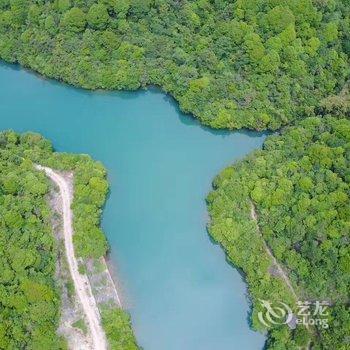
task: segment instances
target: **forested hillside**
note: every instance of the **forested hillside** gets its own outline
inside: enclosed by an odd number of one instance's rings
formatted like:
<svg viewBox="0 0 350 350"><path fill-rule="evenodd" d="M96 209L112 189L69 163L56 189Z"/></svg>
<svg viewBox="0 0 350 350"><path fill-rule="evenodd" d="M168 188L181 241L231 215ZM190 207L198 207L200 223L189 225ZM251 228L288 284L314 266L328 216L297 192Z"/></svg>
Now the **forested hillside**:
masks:
<svg viewBox="0 0 350 350"><path fill-rule="evenodd" d="M285 302L297 309L295 299L283 280L276 272L271 258L264 247L263 239L287 273L296 292L298 301L328 301L332 306L327 310L330 314L328 318L329 328L325 329L320 326L316 330L312 327L308 330L302 325L298 325L295 331L291 331L286 325L280 325L272 328L269 333L268 345L270 349L296 349L300 346L306 346L311 338L314 349L348 349L348 334L350 327L350 314L348 309L350 277L350 250L349 246L350 216L350 120L329 117L319 118L314 117L303 120L298 126L289 127L279 135L271 136L266 139L263 150L255 152L233 166L224 170L214 181L214 190L207 198L211 221L209 228L211 236L224 247L229 260L245 272L253 305L253 326L257 329L263 329L263 324L258 320L257 313L262 310L259 299ZM259 228L263 236L259 236L252 212L254 207L256 208Z"/></svg>
<svg viewBox="0 0 350 350"><path fill-rule="evenodd" d="M282 128L280 134L268 137L263 148L223 171L214 182L215 189L207 198L211 218L210 233L225 249L229 260L245 272L253 304L252 321L255 329L264 330L257 316L261 308L259 299L285 302L295 307L296 298L278 273L264 241L287 273L299 300L325 300L330 303L329 328L298 326L294 331L285 325L269 328L268 349L291 350L312 344L314 349L348 349L350 323L348 306L350 278L349 223L350 141L350 99L349 88L350 66L350 4L347 0L52 0L0 0L0 58L32 69L46 76L89 89L135 89L155 84L178 99L182 111L193 113L201 122L214 128L273 130ZM54 279L56 250L50 227L50 211L44 199L50 185L44 176L33 169L32 162L75 172L74 225L74 242L79 256L96 258L107 253L107 242L99 227L101 211L108 189L105 169L89 157L54 153L49 142L36 134L0 133L0 208L1 228L0 260L3 271L0 275L0 349L62 349L66 345L55 333L59 317L59 296ZM103 322L111 343L116 349L136 348L128 316L121 311L105 310Z"/></svg>
<svg viewBox="0 0 350 350"><path fill-rule="evenodd" d="M30 147L23 138L19 145L18 135L10 133L0 133L0 222L1 227L0 244L0 349L61 349L65 348L64 342L58 338L55 332L58 325L60 299L54 278L57 260L55 242L51 230L50 211L45 196L49 188L48 182L44 175L34 170L30 161L22 160L22 155L25 148Z"/></svg>
<svg viewBox="0 0 350 350"><path fill-rule="evenodd" d="M84 88L125 89L135 89L153 83L175 96L183 110L194 114L204 123L215 128L229 128L276 129L296 119L314 115L314 111L320 101L330 95L335 95L341 90L349 76L350 30L350 7L347 0L240 0L233 1L215 0L178 1L174 0L55 0L51 1L31 0L0 0L0 57L10 62L18 62L43 74Z"/></svg>
<svg viewBox="0 0 350 350"><path fill-rule="evenodd" d="M100 228L101 207L104 203L108 189L105 168L86 155L75 155L53 152L51 143L39 135L30 133L20 135L10 131L0 133L0 222L1 228L0 243L0 265L2 269L0 276L0 349L22 349L45 350L66 349L66 343L56 335L60 313L60 291L55 280L55 273L57 265L57 247L52 231L51 214L46 195L52 185L44 174L34 169L33 163L49 166L56 169L74 172L74 186L75 194L72 208L74 213L74 241L77 254L84 258L95 258L105 255L107 250L106 238ZM138 349L131 328L129 316L121 309L117 310L106 306L103 312L104 325L112 349ZM110 329L114 330L112 335Z"/></svg>

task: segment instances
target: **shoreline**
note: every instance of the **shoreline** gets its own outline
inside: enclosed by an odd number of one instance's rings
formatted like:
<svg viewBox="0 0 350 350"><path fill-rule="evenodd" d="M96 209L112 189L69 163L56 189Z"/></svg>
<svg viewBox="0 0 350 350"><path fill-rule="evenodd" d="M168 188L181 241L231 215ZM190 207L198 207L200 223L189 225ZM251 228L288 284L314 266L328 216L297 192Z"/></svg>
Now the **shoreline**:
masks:
<svg viewBox="0 0 350 350"><path fill-rule="evenodd" d="M35 168L40 171L44 171L45 175L59 188L59 196L62 206L63 233L65 253L71 278L74 284L75 294L78 299L84 314L84 318L88 325L94 349L99 350L107 349L107 339L104 331L102 327L101 316L97 301L94 295L92 286L87 275L88 274L81 274L79 262L80 259L76 257L73 239L74 232L73 227L73 212L71 208L74 191L72 191L72 186L73 174L71 173L65 176L55 172L53 169L39 165L35 165Z"/></svg>
<svg viewBox="0 0 350 350"><path fill-rule="evenodd" d="M107 255L96 259L84 259L76 256L73 241L74 232L73 228L74 214L71 207L74 196L74 173L58 171L39 165L34 166L39 171L43 171L52 184L56 187L56 204L50 203L50 206L53 211L58 213L62 221L61 226L58 231L53 233L57 238L62 234L63 244L63 254L67 263L68 280L73 282L74 288L73 312L70 316L70 319L61 319L61 327L63 327L63 335L69 344L74 347L79 343L83 342L86 349L102 350L108 348L108 343L106 334L102 324L103 318L102 312L104 307L111 309L115 307L123 311L122 303L118 292L117 285L111 273ZM85 332L79 332L77 324L80 319L88 326L89 331ZM67 305L65 301L61 306L63 314L67 315ZM62 301L64 301L65 289L61 286Z"/></svg>
<svg viewBox="0 0 350 350"><path fill-rule="evenodd" d="M115 292L116 298L118 302L119 307L123 310L123 306L121 296L119 292L118 291L117 285L115 281L115 276L112 276L111 270L110 268L110 264L108 260L107 256L105 256L101 258L101 259L105 265L107 274Z"/></svg>
<svg viewBox="0 0 350 350"><path fill-rule="evenodd" d="M214 128L204 121L200 119L197 115L189 111L184 111L181 109L179 100L170 92L164 89L162 86L154 84L141 85L140 87L133 89L124 89L126 88L117 89L95 88L78 85L63 78L59 78L45 75L44 73L36 70L28 66L22 65L19 61L13 62L7 61L0 57L0 66L2 65L11 69L24 71L29 74L33 75L40 80L66 86L74 89L92 93L137 93L150 91L154 90L164 95L174 101L177 109L185 116L198 123L198 126L209 132L213 132L217 131L224 132L228 134L235 133L250 133L269 134L281 132L284 128L289 126L294 123L288 123L276 129L271 129L267 128L263 129L250 128L246 126L239 128L230 128L226 127Z"/></svg>

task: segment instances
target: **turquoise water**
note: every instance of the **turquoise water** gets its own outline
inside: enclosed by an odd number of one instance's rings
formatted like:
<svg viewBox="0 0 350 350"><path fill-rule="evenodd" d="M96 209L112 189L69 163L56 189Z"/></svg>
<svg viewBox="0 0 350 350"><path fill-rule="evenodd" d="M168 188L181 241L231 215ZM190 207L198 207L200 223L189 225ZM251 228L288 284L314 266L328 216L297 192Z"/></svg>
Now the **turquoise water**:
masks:
<svg viewBox="0 0 350 350"><path fill-rule="evenodd" d="M86 153L103 162L108 169L111 191L104 213L103 226L111 246L111 260L118 272L118 279L122 289L124 302L131 314L134 329L139 343L146 350L239 350L262 349L264 342L263 336L250 330L247 319L249 309L244 282L238 272L226 263L224 255L220 247L212 243L206 232L207 214L204 198L211 188L211 180L222 168L262 145L264 136L254 133L240 132L232 133L212 131L202 127L190 117L182 114L173 100L156 90L127 93L91 92L80 90L55 82L45 80L13 66L0 65L0 129L13 129L17 131L35 131L52 140L56 149L65 152Z"/></svg>

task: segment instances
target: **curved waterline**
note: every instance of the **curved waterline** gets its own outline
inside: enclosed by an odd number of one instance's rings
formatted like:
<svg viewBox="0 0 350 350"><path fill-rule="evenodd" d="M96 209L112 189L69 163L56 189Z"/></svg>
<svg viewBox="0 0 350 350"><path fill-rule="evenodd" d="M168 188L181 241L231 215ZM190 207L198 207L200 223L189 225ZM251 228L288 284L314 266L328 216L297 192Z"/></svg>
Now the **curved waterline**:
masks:
<svg viewBox="0 0 350 350"><path fill-rule="evenodd" d="M118 271L118 280L122 281L124 294L129 307L138 341L145 350L174 349L192 350L261 349L264 343L264 337L250 330L246 318L249 308L245 295L246 288L238 272L226 263L221 247L212 244L206 233L207 214L204 200L210 189L212 179L221 169L262 144L265 135L248 132L230 133L203 128L193 119L180 113L176 104L170 98L156 90L133 92L91 92L73 88L60 83L38 78L24 70L0 67L0 92L3 99L0 108L1 129L11 128L21 132L29 130L39 132L53 141L57 151L91 154L95 159L101 160L108 169L111 186L111 194L105 208L103 227L111 245L111 258Z"/></svg>

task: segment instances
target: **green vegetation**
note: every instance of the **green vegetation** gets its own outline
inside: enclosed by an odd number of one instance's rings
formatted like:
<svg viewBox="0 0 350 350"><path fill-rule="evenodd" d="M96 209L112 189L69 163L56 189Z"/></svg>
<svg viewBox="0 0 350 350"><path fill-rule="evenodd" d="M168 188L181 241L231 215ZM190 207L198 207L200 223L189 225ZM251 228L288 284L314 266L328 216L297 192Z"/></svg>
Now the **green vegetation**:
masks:
<svg viewBox="0 0 350 350"><path fill-rule="evenodd" d="M51 231L50 211L44 196L48 191L49 187L48 182L44 175L34 170L30 161L21 159L24 152L32 148L25 136L21 137L12 132L0 133L0 223L1 227L0 244L0 349L65 349L65 344L55 333L58 324L60 300L54 278L56 266L56 250L55 241Z"/></svg>
<svg viewBox="0 0 350 350"><path fill-rule="evenodd" d="M48 1L24 0L0 0L0 58L12 62L18 62L47 76L86 88L123 89L135 89L151 84L158 85L175 97L184 111L193 113L203 123L215 128L229 128L276 129L297 119L314 115L319 102L328 96L338 94L349 76L350 30L350 7L343 0L212 0L181 1L149 0L56 0Z"/></svg>
<svg viewBox="0 0 350 350"><path fill-rule="evenodd" d="M83 319L79 319L79 320L72 324L72 326L79 329L85 334L87 333L87 327L84 320Z"/></svg>
<svg viewBox="0 0 350 350"><path fill-rule="evenodd" d="M350 72L350 5L345 0L183 0L51 0L0 0L0 58L10 62L17 62L47 76L89 89L137 89L152 84L159 86L178 100L183 111L193 113L201 122L214 128L276 130L286 125L293 125L266 140L263 150L254 153L222 172L214 182L215 190L207 197L211 217L210 234L225 248L229 260L245 272L253 303L252 322L255 329L264 330L257 318L260 308L258 299L287 302L295 307L295 296L277 274L272 259L266 250L265 241L286 271L300 300L327 300L332 303L329 329L313 328L307 331L299 325L295 331L282 325L269 330L268 346L272 349L297 349L311 340L315 349L345 349L350 320L347 312L349 277L349 235L350 127L347 119L350 114L349 80ZM53 278L55 266L55 247L49 226L50 213L43 197L48 191L48 181L31 167L34 162L75 173L74 223L74 242L78 256L97 258L105 254L108 246L100 227L100 215L108 190L105 169L89 157L54 153L49 142L37 135L8 133L0 134L1 167L0 188L2 227L1 263L4 271L1 276L0 348L61 348L65 346L54 333L58 317L59 299ZM114 349L136 349L128 316L120 310L104 310L102 317L109 339ZM251 216L252 204L257 209L259 230ZM37 318L41 310L47 310L45 317ZM318 114L334 116L320 118Z"/></svg>
<svg viewBox="0 0 350 350"><path fill-rule="evenodd" d="M0 222L1 228L0 261L2 268L0 276L0 349L66 349L65 342L57 337L56 332L59 317L60 295L55 282L56 258L56 248L51 225L51 212L47 204L46 195L51 185L44 174L35 170L33 164L35 163L66 171L74 171L74 185L75 195L72 206L74 214L74 241L77 254L82 257L97 258L106 254L107 243L100 226L101 207L104 203L108 189L105 167L85 155L73 155L54 152L50 143L39 135L30 133L20 135L10 131L0 133L0 165L1 169L0 184ZM129 322L118 322L108 325L119 332L113 339L112 349L120 349L117 344L129 341L135 343ZM119 318L127 320L129 315L118 309Z"/></svg>
<svg viewBox="0 0 350 350"><path fill-rule="evenodd" d="M305 119L299 125L286 128L281 134L268 137L262 150L255 152L233 166L224 170L214 181L214 190L207 198L211 221L209 228L211 236L224 247L229 260L245 272L253 304L252 321L254 329L263 330L263 324L259 322L257 315L262 310L259 300L284 301L296 310L295 299L283 280L274 273L272 260L264 247L264 240L268 244L277 260L282 263L296 291L299 300L326 300L331 303L328 329L319 328L308 331L301 324L293 331L283 324L269 331L268 345L270 349L296 349L300 346L306 346L310 338L315 349L348 349L347 337L350 326L350 315L348 311L350 276L350 253L349 242L350 220L350 124L349 120L330 117L315 117ZM262 236L258 233L256 223L251 214L252 204L256 207L258 215L258 223Z"/></svg>
<svg viewBox="0 0 350 350"><path fill-rule="evenodd" d="M111 308L106 306L106 308L102 309L101 315L102 317L102 324L106 334L109 343L112 349L117 350L135 350L139 349L137 345L132 331L130 319L129 315L124 312L120 309L116 308Z"/></svg>
<svg viewBox="0 0 350 350"><path fill-rule="evenodd" d="M108 247L106 239L100 227L100 218L105 200L108 190L108 183L106 179L106 171L102 164L94 161L88 155L76 155L53 152L51 144L39 135L35 134L25 134L30 141L33 147L32 152L25 155L30 154L30 158L33 162L56 169L74 173L74 197L72 207L74 215L74 234L73 239L77 255L83 258L97 258L105 255L107 251Z"/></svg>

